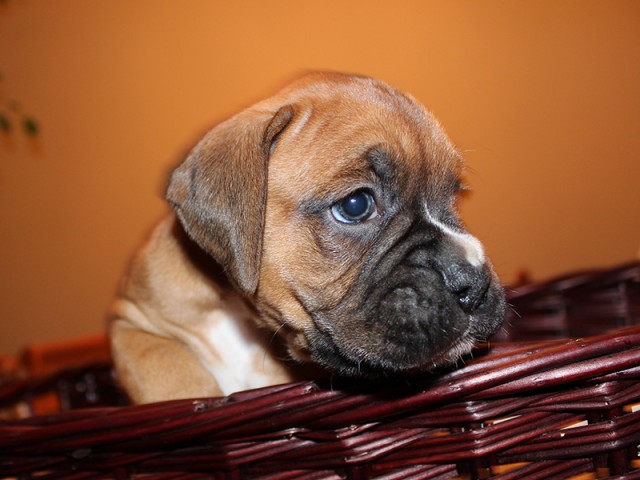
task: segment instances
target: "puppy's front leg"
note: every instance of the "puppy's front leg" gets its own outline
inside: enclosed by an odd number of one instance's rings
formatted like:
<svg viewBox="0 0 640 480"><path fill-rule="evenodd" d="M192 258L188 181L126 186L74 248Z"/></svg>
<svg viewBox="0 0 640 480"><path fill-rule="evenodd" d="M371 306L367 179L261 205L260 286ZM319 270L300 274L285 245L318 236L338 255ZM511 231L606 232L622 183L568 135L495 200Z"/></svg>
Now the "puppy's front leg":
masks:
<svg viewBox="0 0 640 480"><path fill-rule="evenodd" d="M135 403L149 403L169 399L204 397L223 395L212 377L192 351L177 341L148 333L138 329L122 318L115 318L110 325L110 332L114 360L122 384L126 386L128 394Z"/></svg>

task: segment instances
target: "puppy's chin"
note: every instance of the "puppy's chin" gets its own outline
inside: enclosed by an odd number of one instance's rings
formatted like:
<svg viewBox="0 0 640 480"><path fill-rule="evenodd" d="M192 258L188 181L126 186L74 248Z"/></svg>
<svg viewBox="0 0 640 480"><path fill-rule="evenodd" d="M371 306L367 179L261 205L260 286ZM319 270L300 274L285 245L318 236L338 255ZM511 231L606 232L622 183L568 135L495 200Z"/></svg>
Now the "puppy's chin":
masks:
<svg viewBox="0 0 640 480"><path fill-rule="evenodd" d="M385 356L375 353L367 352L360 355L353 355L349 352L345 352L338 348L331 338L322 334L314 336L310 358L315 362L330 370L345 376L368 378L373 379L393 376L400 374L410 374L433 371L439 368L454 364L470 352L478 340L471 336L463 336L440 353L435 355L428 354L420 356L410 355L400 360L398 355Z"/></svg>

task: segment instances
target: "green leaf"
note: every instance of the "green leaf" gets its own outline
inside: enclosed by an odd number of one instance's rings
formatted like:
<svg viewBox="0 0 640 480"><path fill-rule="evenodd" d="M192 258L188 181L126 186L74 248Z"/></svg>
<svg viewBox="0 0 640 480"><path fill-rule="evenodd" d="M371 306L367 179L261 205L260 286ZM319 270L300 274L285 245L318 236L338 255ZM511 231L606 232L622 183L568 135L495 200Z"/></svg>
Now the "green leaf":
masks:
<svg viewBox="0 0 640 480"><path fill-rule="evenodd" d="M39 130L39 127L37 123L32 118L28 117L24 117L22 122L23 124L23 128L25 132L28 136L33 137L37 135Z"/></svg>
<svg viewBox="0 0 640 480"><path fill-rule="evenodd" d="M0 131L6 133L10 132L11 128L11 123L8 118L4 115L0 113Z"/></svg>

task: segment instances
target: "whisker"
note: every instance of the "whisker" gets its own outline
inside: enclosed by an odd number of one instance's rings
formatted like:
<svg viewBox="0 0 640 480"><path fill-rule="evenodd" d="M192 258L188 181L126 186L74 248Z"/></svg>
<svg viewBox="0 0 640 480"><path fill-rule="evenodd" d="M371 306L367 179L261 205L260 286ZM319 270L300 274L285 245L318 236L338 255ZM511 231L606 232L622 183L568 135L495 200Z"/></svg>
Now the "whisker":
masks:
<svg viewBox="0 0 640 480"><path fill-rule="evenodd" d="M283 322L273 333L270 338L267 346L269 347L269 348L264 350L263 352L262 365L263 371L265 371L265 367L267 352L270 348L273 344L280 330L286 326L286 322ZM279 360L285 360L287 359L283 358Z"/></svg>

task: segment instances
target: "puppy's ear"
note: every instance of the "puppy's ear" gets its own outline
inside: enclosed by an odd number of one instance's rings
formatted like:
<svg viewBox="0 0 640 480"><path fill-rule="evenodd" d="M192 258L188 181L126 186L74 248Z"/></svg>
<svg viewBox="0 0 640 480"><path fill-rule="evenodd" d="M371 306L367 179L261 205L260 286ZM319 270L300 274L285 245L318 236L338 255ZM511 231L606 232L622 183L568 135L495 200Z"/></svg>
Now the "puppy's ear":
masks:
<svg viewBox="0 0 640 480"><path fill-rule="evenodd" d="M267 190L267 165L269 154L276 139L293 117L293 109L287 106L280 109L275 115L271 112L246 110L215 127L199 142L186 159L171 175L166 196L188 235L224 267L230 278L246 293L254 293L258 283Z"/></svg>

